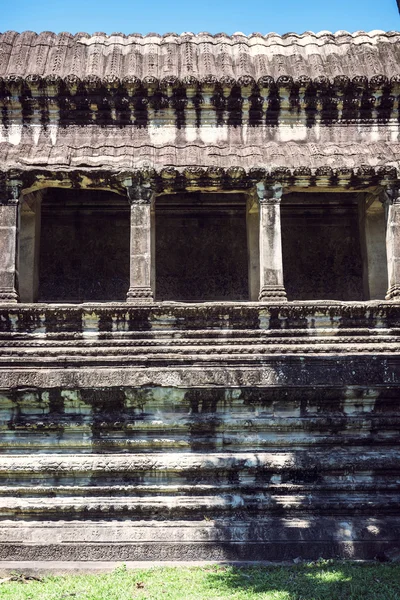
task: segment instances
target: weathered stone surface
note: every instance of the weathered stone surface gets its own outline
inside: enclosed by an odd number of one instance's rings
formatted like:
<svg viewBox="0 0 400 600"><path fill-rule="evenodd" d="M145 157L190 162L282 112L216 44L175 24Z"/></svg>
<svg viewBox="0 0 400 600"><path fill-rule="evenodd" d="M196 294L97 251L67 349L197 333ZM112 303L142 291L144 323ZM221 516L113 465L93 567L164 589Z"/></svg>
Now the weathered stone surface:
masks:
<svg viewBox="0 0 400 600"><path fill-rule="evenodd" d="M225 304L194 305L157 303L143 307L88 305L73 306L23 305L1 309L0 480L0 521L1 559L16 560L285 560L298 556L309 559L332 556L372 559L396 546L400 524L397 515L400 464L397 399L400 371L398 348L400 309L394 302L369 303Z"/></svg>
<svg viewBox="0 0 400 600"><path fill-rule="evenodd" d="M18 276L17 267L17 239L18 217L18 208L16 203L9 202L4 198L0 200L0 256L3 258L0 266L0 302L17 302L18 298L17 287Z"/></svg>
<svg viewBox="0 0 400 600"><path fill-rule="evenodd" d="M173 78L214 76L220 78L252 76L256 79L266 74L277 77L282 75L324 77L363 75L369 77L380 75L391 77L400 74L399 43L399 33L378 31L349 33L345 31L295 34L290 33L280 36L274 32L264 36L258 33L247 36L239 32L233 35L201 33L197 35L190 33L160 35L152 33L147 35L115 33L110 36L98 32L92 36L86 33L71 34L43 32L39 34L29 31L20 34L10 31L1 35L0 40L1 55L0 76L14 76L21 77L30 75L56 77L97 77L111 82L116 78L154 77L173 82Z"/></svg>
<svg viewBox="0 0 400 600"><path fill-rule="evenodd" d="M210 165L227 169L238 167L249 170L254 166L266 165L279 176L278 169L287 169L290 173L295 174L300 165L311 170L313 174L318 174L318 169L331 164L332 174L340 175L341 169L357 172L360 163L370 163L374 173L385 167L392 167L400 173L400 144L382 141L366 144L359 142L340 142L340 152L338 148L339 140L322 142L316 145L307 142L301 143L289 140L284 151L278 134L271 134L277 139L269 140L270 134L266 132L266 140L262 139L254 143L250 140L244 145L229 144L232 149L228 152L213 144L207 144L205 140L197 144L188 143L183 146L176 143L174 134L172 142L173 149L168 149L163 145L136 142L131 140L124 144L118 131L119 142L111 146L90 142L82 146L79 140L67 140L59 139L57 145L43 144L38 147L30 143L26 145L23 140L18 145L0 141L0 155L2 168L17 169L40 169L45 165L53 171L73 171L80 168L98 169L100 165L115 172L121 169L141 169L149 163L161 172L169 161L177 170L177 175L187 165L206 168Z"/></svg>
<svg viewBox="0 0 400 600"><path fill-rule="evenodd" d="M388 219L386 236L387 242L388 272L388 286L387 299L396 298L400 296L400 237L398 234L400 223L400 191L397 187L390 191L390 204L388 208Z"/></svg>
<svg viewBox="0 0 400 600"><path fill-rule="evenodd" d="M400 82L399 33L372 32L269 35L135 35L6 33L0 36L0 383L0 561L286 560L336 557L385 560L397 552L400 527L400 451L398 395L400 375L399 245L397 203L400 164L399 117ZM183 232L170 224L180 218ZM25 281L18 287L18 266Z"/></svg>

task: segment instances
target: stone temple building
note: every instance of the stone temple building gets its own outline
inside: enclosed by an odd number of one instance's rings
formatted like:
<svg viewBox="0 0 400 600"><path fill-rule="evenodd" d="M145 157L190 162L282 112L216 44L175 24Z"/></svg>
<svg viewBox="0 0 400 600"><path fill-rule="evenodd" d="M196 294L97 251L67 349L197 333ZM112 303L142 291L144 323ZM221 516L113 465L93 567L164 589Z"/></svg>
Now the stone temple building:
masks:
<svg viewBox="0 0 400 600"><path fill-rule="evenodd" d="M29 32L0 35L0 560L276 560L320 557L383 558L400 543L400 32L229 35L191 34L38 34Z"/></svg>

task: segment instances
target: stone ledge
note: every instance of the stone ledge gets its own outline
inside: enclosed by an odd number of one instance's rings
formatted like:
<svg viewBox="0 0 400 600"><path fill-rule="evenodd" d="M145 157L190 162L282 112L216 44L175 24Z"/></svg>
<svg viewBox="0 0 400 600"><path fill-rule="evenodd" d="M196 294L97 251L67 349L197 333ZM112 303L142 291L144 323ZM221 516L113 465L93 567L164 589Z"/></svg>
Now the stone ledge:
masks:
<svg viewBox="0 0 400 600"><path fill-rule="evenodd" d="M394 542L382 541L367 542L363 541L328 541L322 542L314 540L301 542L279 541L254 543L250 542L192 543L178 542L174 544L163 543L101 544L52 544L44 545L0 544L0 569L2 560L11 561L52 561L77 561L81 562L114 561L124 562L131 561L147 561L153 565L155 561L185 562L192 561L255 562L282 562L292 560L299 557L304 560L317 560L321 557L354 560L372 560L398 545Z"/></svg>

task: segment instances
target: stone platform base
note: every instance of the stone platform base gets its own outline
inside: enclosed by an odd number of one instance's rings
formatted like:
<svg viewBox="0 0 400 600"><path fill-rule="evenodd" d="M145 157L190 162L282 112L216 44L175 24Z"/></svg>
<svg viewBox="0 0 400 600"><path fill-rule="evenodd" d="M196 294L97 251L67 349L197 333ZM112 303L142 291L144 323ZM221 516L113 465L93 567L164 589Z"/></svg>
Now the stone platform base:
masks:
<svg viewBox="0 0 400 600"><path fill-rule="evenodd" d="M385 553L396 545L400 536L400 517L391 517L384 520L355 517L349 519L325 517L283 518L276 517L247 520L233 517L219 520L161 522L157 521L139 522L124 520L118 521L32 522L3 521L0 530L0 561L34 561L57 562L70 561L72 569L74 562L113 561L117 565L123 562L185 562L190 563L198 561L227 562L286 562L294 559L315 560L322 557L331 558L367 560L384 559Z"/></svg>
<svg viewBox="0 0 400 600"><path fill-rule="evenodd" d="M251 305L114 307L10 307L0 310L0 561L116 562L271 561L315 560L319 558L380 559L399 545L400 533L400 306L393 303L315 305L286 303L282 306Z"/></svg>

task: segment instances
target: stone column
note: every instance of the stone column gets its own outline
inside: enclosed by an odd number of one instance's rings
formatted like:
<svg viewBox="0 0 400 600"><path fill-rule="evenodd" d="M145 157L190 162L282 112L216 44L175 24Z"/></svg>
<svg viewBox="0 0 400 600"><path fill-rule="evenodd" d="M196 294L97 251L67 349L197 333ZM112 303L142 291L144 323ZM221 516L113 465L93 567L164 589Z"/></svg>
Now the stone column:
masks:
<svg viewBox="0 0 400 600"><path fill-rule="evenodd" d="M152 267L151 254L152 245L151 238L151 203L154 197L154 192L149 186L141 185L127 185L127 192L131 207L131 232L130 255L130 285L127 297L127 302L147 303L153 301L153 293L151 285L151 271Z"/></svg>
<svg viewBox="0 0 400 600"><path fill-rule="evenodd" d="M18 280L17 259L18 237L18 204L21 188L19 182L13 182L0 190L0 302L9 303L15 303L19 301L18 292Z"/></svg>
<svg viewBox="0 0 400 600"><path fill-rule="evenodd" d="M388 213L387 220L386 240L388 272L388 291L385 299L389 300L393 299L400 300L400 187L397 186L387 190Z"/></svg>
<svg viewBox="0 0 400 600"><path fill-rule="evenodd" d="M385 218L385 209L382 203L382 189L378 188L371 192L359 194L359 215L361 246L363 265L364 299L371 300L384 299L387 292L388 281L387 272L387 262L385 238L386 219Z"/></svg>
<svg viewBox="0 0 400 600"><path fill-rule="evenodd" d="M257 192L260 208L259 212L260 216L259 238L260 260L260 286L259 301L265 301L280 302L287 301L286 292L284 287L283 278L282 248L281 231L280 204L283 191L281 184L276 184L266 187L262 182L257 184Z"/></svg>
<svg viewBox="0 0 400 600"><path fill-rule="evenodd" d="M20 301L29 303L36 302L38 297L39 279L40 236L41 224L41 213L42 191L37 191L26 195L20 203L20 223L19 246L19 291Z"/></svg>
<svg viewBox="0 0 400 600"><path fill-rule="evenodd" d="M259 241L260 237L259 230L259 208L257 194L254 192L248 196L246 210L247 241L248 261L249 298L252 301L257 301L259 296L260 288L260 264Z"/></svg>

